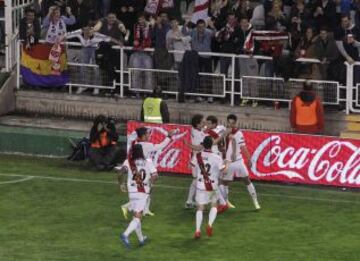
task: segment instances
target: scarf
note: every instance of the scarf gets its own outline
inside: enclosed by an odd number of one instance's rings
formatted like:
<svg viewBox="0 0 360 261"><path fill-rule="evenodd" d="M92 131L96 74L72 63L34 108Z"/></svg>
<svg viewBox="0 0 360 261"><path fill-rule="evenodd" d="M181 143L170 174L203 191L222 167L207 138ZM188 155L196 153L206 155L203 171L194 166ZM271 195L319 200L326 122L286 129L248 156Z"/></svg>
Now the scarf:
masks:
<svg viewBox="0 0 360 261"><path fill-rule="evenodd" d="M54 43L62 36L66 33L66 26L62 19L60 18L58 22L54 24L51 20L49 27L47 31L46 38L45 38L48 43Z"/></svg>
<svg viewBox="0 0 360 261"><path fill-rule="evenodd" d="M135 49L142 49L151 47L150 28L151 27L147 24L144 25L144 26L137 23L135 26L134 31L134 45Z"/></svg>
<svg viewBox="0 0 360 261"><path fill-rule="evenodd" d="M165 9L174 7L174 1L172 0L147 0L147 2L145 8L145 12L149 14L155 15L159 12L161 8Z"/></svg>

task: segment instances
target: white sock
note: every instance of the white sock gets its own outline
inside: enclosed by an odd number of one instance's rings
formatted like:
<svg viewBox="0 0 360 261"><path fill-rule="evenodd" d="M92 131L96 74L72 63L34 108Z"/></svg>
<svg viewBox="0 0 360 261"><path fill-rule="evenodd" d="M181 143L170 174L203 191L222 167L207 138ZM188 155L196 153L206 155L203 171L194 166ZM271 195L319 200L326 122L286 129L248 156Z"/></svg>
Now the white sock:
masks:
<svg viewBox="0 0 360 261"><path fill-rule="evenodd" d="M217 209L216 207L212 207L210 210L209 215L209 221L208 223L211 228L212 226L212 225L214 222L216 218L217 214Z"/></svg>
<svg viewBox="0 0 360 261"><path fill-rule="evenodd" d="M137 228L139 223L140 223L140 219L139 218L135 218L135 216L128 226L124 233L125 236L127 237Z"/></svg>
<svg viewBox="0 0 360 261"><path fill-rule="evenodd" d="M247 184L247 188L249 193L252 198L253 202L257 202L257 196L255 188L253 184L251 182L248 186Z"/></svg>
<svg viewBox="0 0 360 261"><path fill-rule="evenodd" d="M220 205L225 205L226 203L225 198L224 200L223 194L220 190L219 188L217 191L217 194Z"/></svg>
<svg viewBox="0 0 360 261"><path fill-rule="evenodd" d="M193 179L193 180L190 186L188 196L187 203L193 203L194 201L194 199L196 191L196 179Z"/></svg>
<svg viewBox="0 0 360 261"><path fill-rule="evenodd" d="M151 199L150 195L149 195L146 202L145 206L144 211L145 214L150 212L149 208L150 206Z"/></svg>
<svg viewBox="0 0 360 261"><path fill-rule="evenodd" d="M196 231L200 231L201 226L203 218L203 211L199 210L197 210L196 215Z"/></svg>
<svg viewBox="0 0 360 261"><path fill-rule="evenodd" d="M144 239L144 237L142 233L142 228L141 221L139 218L139 222L137 227L135 231L139 241L143 241Z"/></svg>
<svg viewBox="0 0 360 261"><path fill-rule="evenodd" d="M221 205L225 205L227 200L227 196L226 192L225 185L220 185L219 188L220 194L221 192L222 200L225 202L221 202L221 198L219 198L220 202Z"/></svg>

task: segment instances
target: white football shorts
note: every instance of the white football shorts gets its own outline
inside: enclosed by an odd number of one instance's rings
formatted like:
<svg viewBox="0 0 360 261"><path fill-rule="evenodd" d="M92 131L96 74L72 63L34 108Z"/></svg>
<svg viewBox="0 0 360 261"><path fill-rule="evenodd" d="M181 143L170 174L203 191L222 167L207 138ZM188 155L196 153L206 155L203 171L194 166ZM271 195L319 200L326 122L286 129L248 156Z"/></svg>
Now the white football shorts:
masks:
<svg viewBox="0 0 360 261"><path fill-rule="evenodd" d="M142 193L136 192L134 193L129 193L130 207L131 210L135 212L142 212L144 211L147 199L150 195L145 193Z"/></svg>
<svg viewBox="0 0 360 261"><path fill-rule="evenodd" d="M232 162L231 162L228 167L227 171L222 178L223 180L228 181L233 181L234 177L240 178L244 178L249 176L249 173L247 168L243 159Z"/></svg>
<svg viewBox="0 0 360 261"><path fill-rule="evenodd" d="M195 197L196 203L199 205L206 205L211 203L212 204L216 204L218 200L218 197L217 190L211 191L206 191L197 189Z"/></svg>

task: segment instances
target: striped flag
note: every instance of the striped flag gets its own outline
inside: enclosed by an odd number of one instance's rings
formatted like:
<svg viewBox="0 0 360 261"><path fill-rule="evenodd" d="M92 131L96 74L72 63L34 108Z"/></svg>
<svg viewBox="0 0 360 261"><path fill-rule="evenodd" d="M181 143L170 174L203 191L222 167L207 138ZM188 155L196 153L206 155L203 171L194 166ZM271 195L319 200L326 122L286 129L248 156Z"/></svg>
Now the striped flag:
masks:
<svg viewBox="0 0 360 261"><path fill-rule="evenodd" d="M281 54L283 47L283 41L285 41L289 40L289 36L288 33L284 32L272 31L256 31L254 30L249 33L244 43L244 51L248 53L252 53L254 51L255 41L258 41L260 44L260 50L264 52L268 55L274 56L278 56Z"/></svg>
<svg viewBox="0 0 360 261"><path fill-rule="evenodd" d="M205 21L209 18L208 14L209 4L209 0L195 0L194 10L191 18L191 22L195 24L197 23L197 21L201 19Z"/></svg>

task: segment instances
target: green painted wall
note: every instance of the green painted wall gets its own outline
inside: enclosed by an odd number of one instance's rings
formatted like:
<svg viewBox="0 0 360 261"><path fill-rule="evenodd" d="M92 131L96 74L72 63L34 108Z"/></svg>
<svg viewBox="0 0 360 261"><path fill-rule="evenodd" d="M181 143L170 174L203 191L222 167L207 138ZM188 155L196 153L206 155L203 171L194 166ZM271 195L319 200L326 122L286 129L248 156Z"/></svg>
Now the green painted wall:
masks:
<svg viewBox="0 0 360 261"><path fill-rule="evenodd" d="M40 128L18 127L0 126L0 152L21 153L26 154L61 157L71 155L72 149L69 141L69 137L76 142L78 140L88 135L88 133L77 131L71 131L47 129ZM119 142L125 146L126 141L126 137L120 137Z"/></svg>

